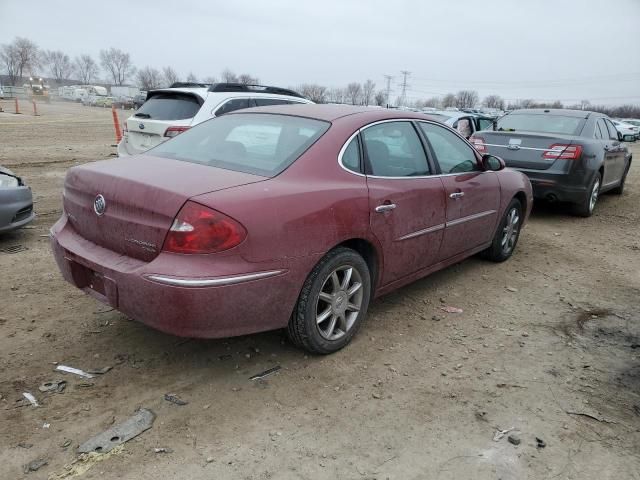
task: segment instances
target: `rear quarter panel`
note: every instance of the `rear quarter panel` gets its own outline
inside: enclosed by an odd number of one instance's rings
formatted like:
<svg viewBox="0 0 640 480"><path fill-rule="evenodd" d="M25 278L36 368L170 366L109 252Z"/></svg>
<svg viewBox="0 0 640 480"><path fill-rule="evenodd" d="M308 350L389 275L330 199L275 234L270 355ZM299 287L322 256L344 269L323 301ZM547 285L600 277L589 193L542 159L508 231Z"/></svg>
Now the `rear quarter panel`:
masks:
<svg viewBox="0 0 640 480"><path fill-rule="evenodd" d="M500 185L501 194L500 205L500 220L511 200L518 195L524 195L525 199L525 203L524 207L525 213L523 224L527 221L531 212L533 204L533 196L531 183L528 177L524 174L518 171L507 168L497 173L498 178Z"/></svg>

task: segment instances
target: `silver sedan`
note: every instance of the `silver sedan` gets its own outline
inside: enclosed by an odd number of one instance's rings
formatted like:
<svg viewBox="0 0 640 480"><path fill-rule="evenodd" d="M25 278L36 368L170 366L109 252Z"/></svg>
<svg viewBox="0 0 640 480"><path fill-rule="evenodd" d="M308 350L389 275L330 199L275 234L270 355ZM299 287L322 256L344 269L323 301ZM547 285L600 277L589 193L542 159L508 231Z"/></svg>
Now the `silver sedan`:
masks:
<svg viewBox="0 0 640 480"><path fill-rule="evenodd" d="M33 220L35 216L33 209L32 193L30 188L23 183L22 179L6 168L0 167L0 234L6 232L19 228L27 224Z"/></svg>

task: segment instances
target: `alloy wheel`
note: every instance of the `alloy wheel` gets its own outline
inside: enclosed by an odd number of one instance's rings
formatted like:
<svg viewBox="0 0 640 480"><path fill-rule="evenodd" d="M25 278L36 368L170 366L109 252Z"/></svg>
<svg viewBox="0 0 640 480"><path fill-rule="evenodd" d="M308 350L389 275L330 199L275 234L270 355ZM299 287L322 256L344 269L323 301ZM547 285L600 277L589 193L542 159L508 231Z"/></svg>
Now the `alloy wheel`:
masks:
<svg viewBox="0 0 640 480"><path fill-rule="evenodd" d="M319 333L324 339L333 341L343 337L354 325L362 307L363 297L363 285L361 276L357 269L349 265L343 265L332 271L324 281L316 302L316 321Z"/></svg>
<svg viewBox="0 0 640 480"><path fill-rule="evenodd" d="M518 236L520 225L520 216L518 208L514 207L507 213L506 224L503 229L503 233L501 241L501 245L504 253L510 253L514 248Z"/></svg>

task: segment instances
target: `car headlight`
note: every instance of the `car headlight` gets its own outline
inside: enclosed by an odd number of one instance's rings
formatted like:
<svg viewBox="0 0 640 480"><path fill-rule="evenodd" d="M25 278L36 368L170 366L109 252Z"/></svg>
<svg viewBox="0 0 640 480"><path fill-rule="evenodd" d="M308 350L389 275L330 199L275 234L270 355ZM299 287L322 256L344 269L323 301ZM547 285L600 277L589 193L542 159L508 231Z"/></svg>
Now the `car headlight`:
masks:
<svg viewBox="0 0 640 480"><path fill-rule="evenodd" d="M0 187L10 188L13 187L18 187L19 185L18 179L15 177L3 174L0 174Z"/></svg>

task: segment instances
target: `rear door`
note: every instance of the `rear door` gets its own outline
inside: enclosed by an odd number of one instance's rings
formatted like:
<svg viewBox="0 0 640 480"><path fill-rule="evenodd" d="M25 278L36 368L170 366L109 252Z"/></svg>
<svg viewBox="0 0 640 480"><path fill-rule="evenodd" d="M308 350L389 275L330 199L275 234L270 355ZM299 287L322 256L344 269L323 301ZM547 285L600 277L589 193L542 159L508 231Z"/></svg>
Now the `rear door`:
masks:
<svg viewBox="0 0 640 480"><path fill-rule="evenodd" d="M440 250L440 260L444 260L489 242L493 235L497 223L500 200L500 186L495 171L482 171L476 151L457 135L444 127L431 123L419 122L419 126L427 140L439 167L446 197L446 224L442 246Z"/></svg>
<svg viewBox="0 0 640 480"><path fill-rule="evenodd" d="M182 129L190 126L193 118L201 108L202 99L198 95L180 92L164 91L150 92L147 100L134 115L127 120L127 149L130 154L141 153L159 144L168 138L174 133L166 131L171 127L178 127L174 129L176 135Z"/></svg>
<svg viewBox="0 0 640 480"><path fill-rule="evenodd" d="M412 121L385 121L366 127L361 134L365 160L371 212L370 217L371 229L383 247L383 265L382 284L388 284L407 275L432 265L437 262L444 229L445 217L445 203L443 186L440 178L432 175L424 148Z"/></svg>

